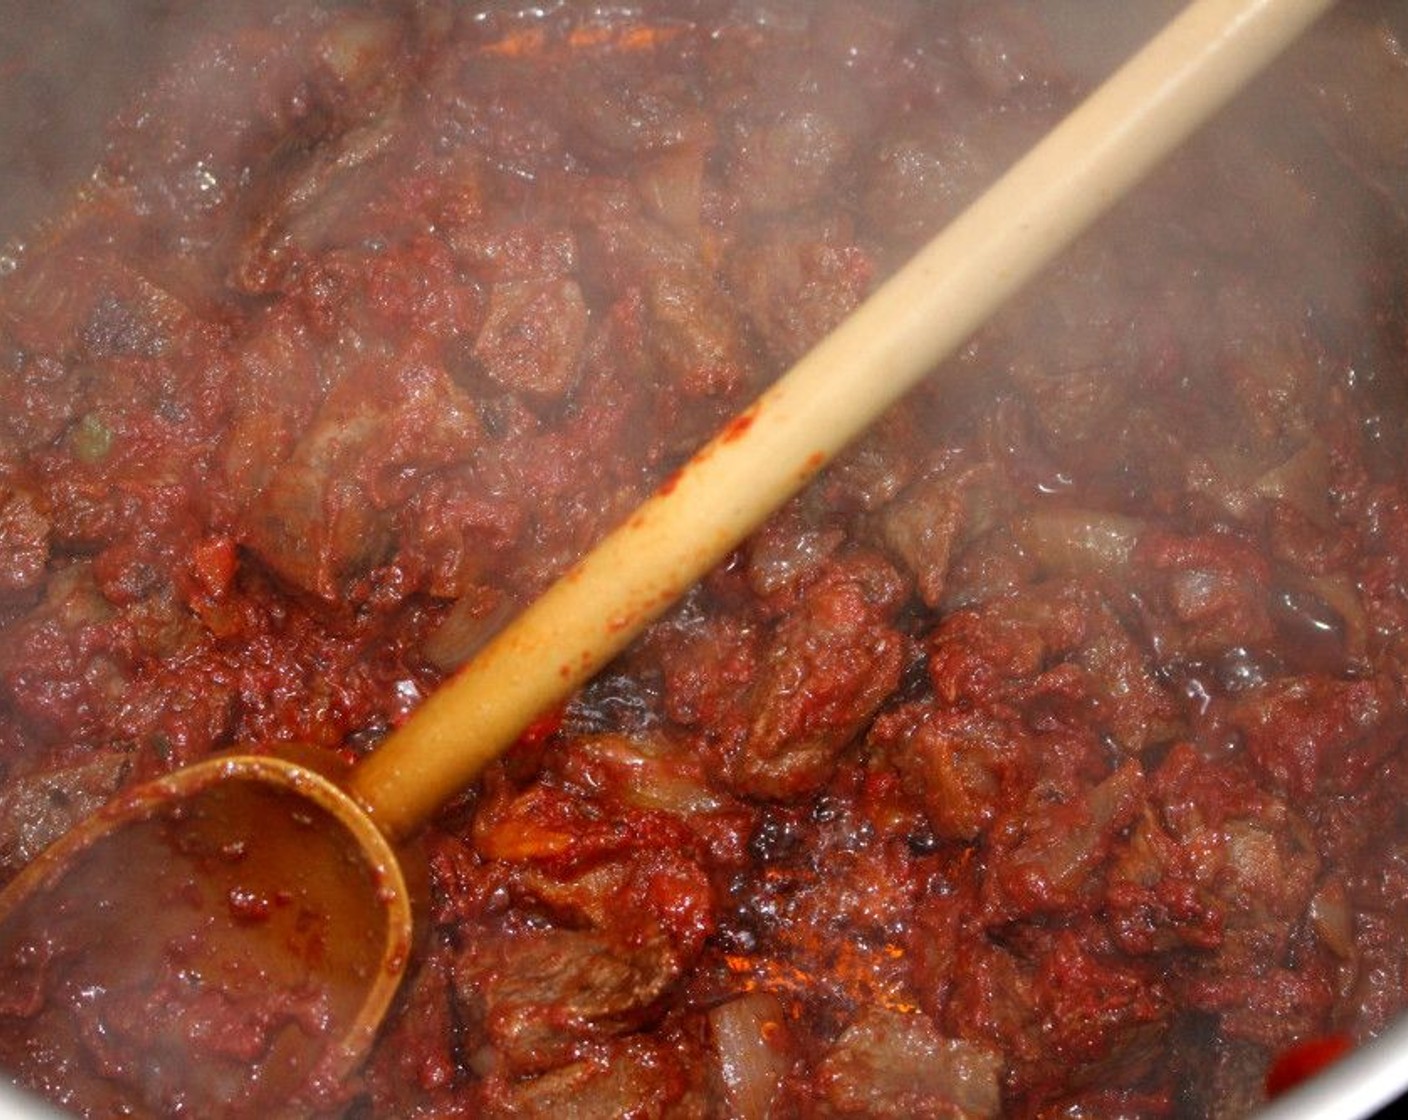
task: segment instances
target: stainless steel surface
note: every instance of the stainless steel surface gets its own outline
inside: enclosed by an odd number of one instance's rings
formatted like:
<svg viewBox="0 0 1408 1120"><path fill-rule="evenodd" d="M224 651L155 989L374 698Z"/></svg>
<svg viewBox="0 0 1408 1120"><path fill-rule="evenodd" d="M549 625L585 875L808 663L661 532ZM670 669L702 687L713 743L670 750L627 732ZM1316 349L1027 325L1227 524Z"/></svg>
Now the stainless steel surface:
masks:
<svg viewBox="0 0 1408 1120"><path fill-rule="evenodd" d="M1401 1018L1387 1031L1309 1081L1258 1111L1256 1120L1359 1120L1373 1115L1404 1094L1408 1086L1408 1018Z"/></svg>

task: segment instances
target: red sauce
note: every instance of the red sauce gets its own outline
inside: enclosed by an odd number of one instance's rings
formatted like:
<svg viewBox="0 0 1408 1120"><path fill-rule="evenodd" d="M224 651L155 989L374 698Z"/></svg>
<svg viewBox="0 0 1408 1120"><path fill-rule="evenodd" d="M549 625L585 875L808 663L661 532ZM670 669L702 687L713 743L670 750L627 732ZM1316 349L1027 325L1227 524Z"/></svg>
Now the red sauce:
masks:
<svg viewBox="0 0 1408 1120"><path fill-rule="evenodd" d="M443 814L424 838L428 903L405 990L361 1074L340 1087L349 1116L596 1114L1227 1116L1256 1106L1279 1055L1305 1038L1371 1036L1402 1009L1408 968L1405 647L1408 618L1407 32L1398 4L1365 0L1344 10L718 569ZM648 2L627 7L340 4L204 39L112 122L88 189L4 260L0 289L0 876L12 877L52 839L136 782L235 745L300 741L344 759L366 753L500 624L651 493L765 387L1089 88L1094 45L1136 6L1116 4L1076 35L1024 2ZM23 1052L43 1012L0 985L0 1053ZM28 1079L76 1108L85 1097L57 1067ZM279 909L267 891L232 898L249 920ZM90 1055L73 1084L107 1076Z"/></svg>
<svg viewBox="0 0 1408 1120"><path fill-rule="evenodd" d="M752 427L754 420L754 416L751 412L738 415L726 423L719 437L725 442L735 442L746 434Z"/></svg>

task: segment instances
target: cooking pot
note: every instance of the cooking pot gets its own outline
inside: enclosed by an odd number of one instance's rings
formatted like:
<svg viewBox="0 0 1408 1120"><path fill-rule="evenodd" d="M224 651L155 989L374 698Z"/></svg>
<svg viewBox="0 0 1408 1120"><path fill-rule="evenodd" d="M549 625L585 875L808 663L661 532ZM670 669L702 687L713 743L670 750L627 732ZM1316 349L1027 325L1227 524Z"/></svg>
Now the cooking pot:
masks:
<svg viewBox="0 0 1408 1120"><path fill-rule="evenodd" d="M20 94L0 100L0 130L9 150L0 197L0 227L18 231L53 206L54 196L79 182L99 149L92 122L105 116L141 85L148 66L157 67L182 48L202 20L234 21L242 12L222 6L218 13L197 13L180 4L52 5L25 0L0 34L0 80L12 84ZM1266 1114L1277 1118L1368 1115L1408 1084L1408 1041L1403 1028L1395 1028L1299 1091L1270 1106ZM1090 6L1069 0L1051 5L1082 27L1062 40L1077 68L1097 73L1141 37L1148 12L1131 14L1126 5L1115 5L1092 20ZM96 61L87 54L70 54L66 45L74 41L98 47ZM1154 4L1149 12L1164 15L1171 5ZM0 1097L0 1110L13 1103Z"/></svg>

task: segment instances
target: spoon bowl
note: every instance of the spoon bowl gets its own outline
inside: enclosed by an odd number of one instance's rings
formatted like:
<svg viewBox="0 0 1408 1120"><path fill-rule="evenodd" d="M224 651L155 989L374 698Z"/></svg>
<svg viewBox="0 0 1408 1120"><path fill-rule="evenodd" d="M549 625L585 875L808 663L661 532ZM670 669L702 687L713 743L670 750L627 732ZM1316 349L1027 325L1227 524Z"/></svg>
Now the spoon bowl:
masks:
<svg viewBox="0 0 1408 1120"><path fill-rule="evenodd" d="M332 1093L364 1054L405 970L413 931L409 895L394 851L360 808L329 779L295 762L261 755L213 758L125 793L48 850L10 888L0 930L0 1015L25 1015L24 1050L0 1053L0 1063L60 1099L70 1094L91 1110L184 1115L263 1114L309 1111L320 1094ZM83 1058L54 1067L51 1056L78 1048ZM62 1084L42 1085L58 1068Z"/></svg>

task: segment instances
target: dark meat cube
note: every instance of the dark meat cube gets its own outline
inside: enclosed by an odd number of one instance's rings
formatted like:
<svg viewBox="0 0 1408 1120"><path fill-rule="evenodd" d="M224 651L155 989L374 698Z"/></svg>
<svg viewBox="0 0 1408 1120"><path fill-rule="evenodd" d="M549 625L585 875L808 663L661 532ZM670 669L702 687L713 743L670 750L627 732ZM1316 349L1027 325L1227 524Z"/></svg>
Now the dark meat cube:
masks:
<svg viewBox="0 0 1408 1120"><path fill-rule="evenodd" d="M843 1034L818 1068L817 1077L825 1116L929 1118L933 1120L990 1120L999 1114L1002 1055L988 1046L942 1036L927 1016L875 1009L864 1012Z"/></svg>
<svg viewBox="0 0 1408 1120"><path fill-rule="evenodd" d="M603 1120L622 1116L640 1120L702 1120L710 1114L707 1094L699 1083L702 1060L700 1056L658 1044L643 1037L615 1042L591 1059L573 1062L533 1078L514 1081L491 1079L486 1087L484 1117L520 1120Z"/></svg>
<svg viewBox="0 0 1408 1120"><path fill-rule="evenodd" d="M888 623L898 597L899 581L893 570L879 561L838 564L803 597L796 610L785 618L762 650L762 664L746 700L747 733L729 768L732 781L740 790L756 796L787 799L815 790L830 776L838 754L858 735L898 684L906 653L905 638Z"/></svg>
<svg viewBox="0 0 1408 1120"><path fill-rule="evenodd" d="M505 281L492 286L486 319L472 352L488 377L503 388L555 397L565 395L575 384L587 329L588 311L577 283L569 279Z"/></svg>
<svg viewBox="0 0 1408 1120"><path fill-rule="evenodd" d="M680 965L671 947L661 938L634 945L594 931L544 930L499 943L477 946L455 963L455 995L483 1046L474 1061L485 1070L543 1071L570 1059L583 1042L618 1036L647 1022L658 1001L678 976Z"/></svg>
<svg viewBox="0 0 1408 1120"><path fill-rule="evenodd" d="M414 491L417 478L469 456L478 428L463 399L442 369L410 360L389 372L364 364L343 377L289 457L269 474L268 483L243 514L243 542L285 580L328 601L353 594L356 581L393 556L398 544L397 512Z"/></svg>

